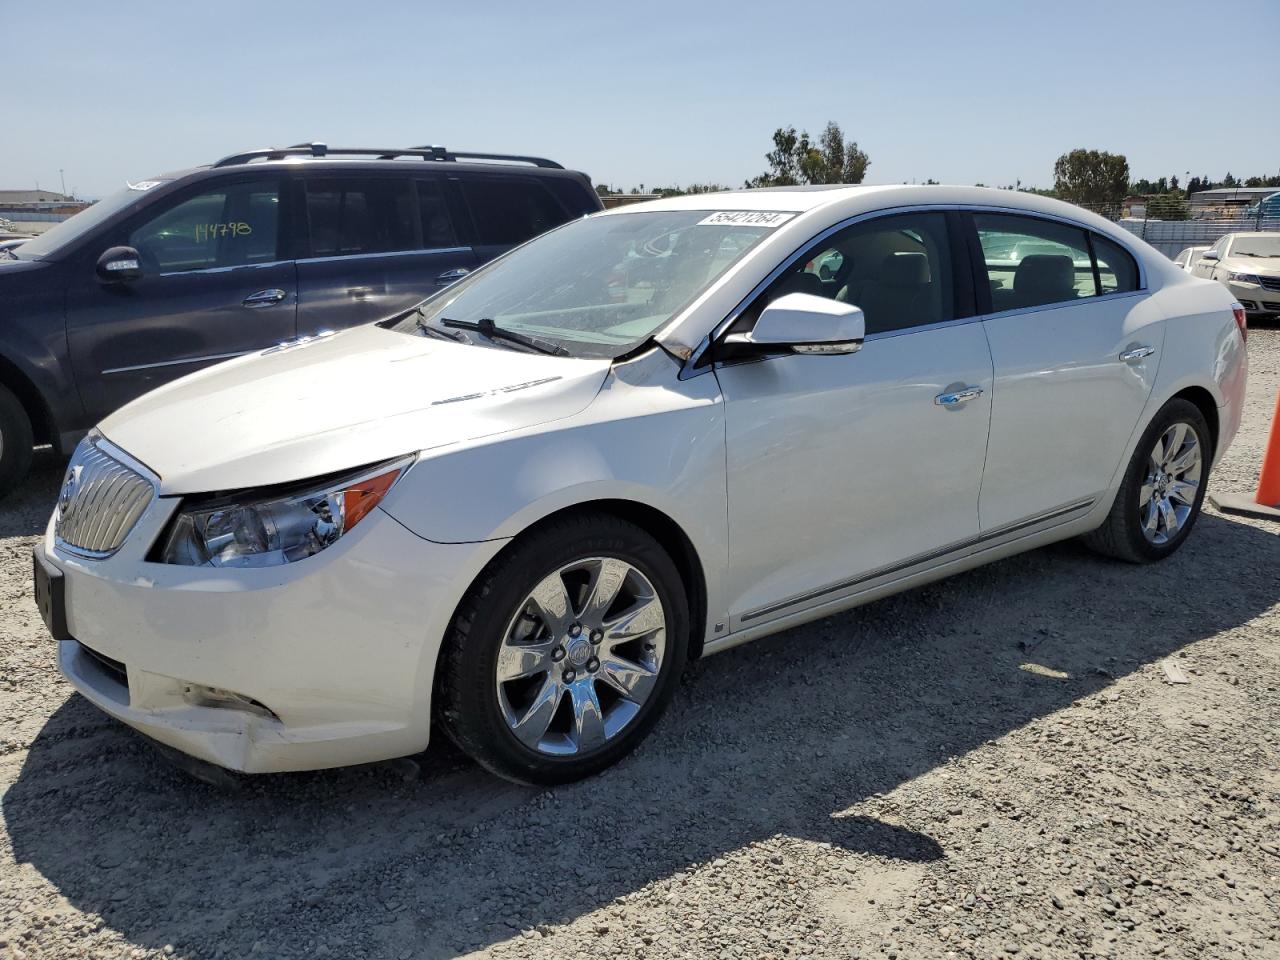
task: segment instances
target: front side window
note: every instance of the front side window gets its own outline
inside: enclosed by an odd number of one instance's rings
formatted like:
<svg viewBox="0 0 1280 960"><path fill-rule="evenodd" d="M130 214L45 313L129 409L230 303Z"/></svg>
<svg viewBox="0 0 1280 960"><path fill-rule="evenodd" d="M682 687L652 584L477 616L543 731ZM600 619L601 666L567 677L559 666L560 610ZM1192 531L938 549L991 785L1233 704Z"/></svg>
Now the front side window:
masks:
<svg viewBox="0 0 1280 960"><path fill-rule="evenodd" d="M705 210L624 213L584 218L551 232L508 254L430 299L391 328L401 332L420 335L448 330L447 321L474 326L490 320L496 327L551 341L577 356L616 357L636 347L663 326L747 252L771 233L772 225L716 222L714 213Z"/></svg>
<svg viewBox="0 0 1280 960"><path fill-rule="evenodd" d="M1070 302L1085 297L1095 296L1097 292L1087 237L1083 229L1030 217L996 214L974 214L973 219L978 234L994 312Z"/></svg>
<svg viewBox="0 0 1280 960"><path fill-rule="evenodd" d="M480 245L516 245L565 222L569 218L561 207L537 180L527 178L469 177L461 181L463 194L471 211Z"/></svg>
<svg viewBox="0 0 1280 960"><path fill-rule="evenodd" d="M305 216L311 257L347 256L418 249L418 212L414 206L412 186L406 178L347 178L309 178L305 183Z"/></svg>
<svg viewBox="0 0 1280 960"><path fill-rule="evenodd" d="M163 273L267 263L278 259L280 191L276 180L225 184L185 199L134 229L128 237L128 245L138 249L144 268Z"/></svg>
<svg viewBox="0 0 1280 960"><path fill-rule="evenodd" d="M858 306L864 313L867 335L948 321L956 316L946 220L942 213L914 213L878 218L854 224L818 244L783 273L734 324L734 332L749 329L765 305L784 295L798 292L834 299Z"/></svg>

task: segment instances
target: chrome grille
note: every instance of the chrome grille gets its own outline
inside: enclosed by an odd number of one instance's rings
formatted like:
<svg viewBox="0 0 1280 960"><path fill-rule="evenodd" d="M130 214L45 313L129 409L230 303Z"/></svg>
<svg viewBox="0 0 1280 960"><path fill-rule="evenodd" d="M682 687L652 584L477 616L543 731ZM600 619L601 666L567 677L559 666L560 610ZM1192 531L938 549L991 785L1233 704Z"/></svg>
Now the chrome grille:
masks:
<svg viewBox="0 0 1280 960"><path fill-rule="evenodd" d="M1266 289L1274 291L1280 291L1280 277L1259 276L1260 285Z"/></svg>
<svg viewBox="0 0 1280 960"><path fill-rule="evenodd" d="M89 437L79 445L68 467L56 509L55 533L58 543L74 552L91 557L105 557L119 549L152 499L155 490L149 480L109 455L99 447L97 437Z"/></svg>

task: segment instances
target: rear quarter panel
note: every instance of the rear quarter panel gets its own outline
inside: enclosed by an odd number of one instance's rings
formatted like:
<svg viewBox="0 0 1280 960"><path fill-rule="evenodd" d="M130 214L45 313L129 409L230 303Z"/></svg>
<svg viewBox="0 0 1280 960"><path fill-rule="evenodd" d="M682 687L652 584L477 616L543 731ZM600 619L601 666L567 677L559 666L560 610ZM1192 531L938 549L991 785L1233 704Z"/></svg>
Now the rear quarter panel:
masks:
<svg viewBox="0 0 1280 960"><path fill-rule="evenodd" d="M1167 319L1162 360L1146 418L1150 418L1168 399L1189 387L1202 387L1210 393L1219 409L1219 434L1214 456L1215 465L1229 446L1239 426L1248 368L1246 346L1239 334L1231 307L1233 299L1220 283L1185 276L1163 286L1154 296Z"/></svg>

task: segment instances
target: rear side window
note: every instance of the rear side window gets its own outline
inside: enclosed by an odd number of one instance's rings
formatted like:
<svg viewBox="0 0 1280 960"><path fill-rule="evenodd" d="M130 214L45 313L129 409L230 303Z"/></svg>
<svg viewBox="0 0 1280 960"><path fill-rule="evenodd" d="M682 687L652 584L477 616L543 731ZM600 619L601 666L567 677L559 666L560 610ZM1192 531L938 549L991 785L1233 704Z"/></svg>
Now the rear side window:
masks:
<svg viewBox="0 0 1280 960"><path fill-rule="evenodd" d="M458 240L444 196L441 182L437 180L418 180L416 184L423 245L427 249L438 249L458 246Z"/></svg>
<svg viewBox="0 0 1280 960"><path fill-rule="evenodd" d="M975 213L973 220L978 233L994 311L1028 308L1071 301L1097 295L1092 260L1085 230L1064 224L1030 217Z"/></svg>
<svg viewBox="0 0 1280 960"><path fill-rule="evenodd" d="M129 235L128 244L138 250L145 267L165 273L264 263L278 259L280 204L279 184L274 181L225 184L190 197L166 209L134 229Z"/></svg>
<svg viewBox="0 0 1280 960"><path fill-rule="evenodd" d="M1096 234L1092 234L1091 238L1098 269L1098 277L1102 294L1131 292L1139 289L1139 274L1137 265L1132 255L1115 242ZM1189 250L1186 255L1179 258L1179 265L1185 265L1189 257Z"/></svg>
<svg viewBox="0 0 1280 960"><path fill-rule="evenodd" d="M415 208L412 187L408 179L388 178L325 178L305 180L305 214L310 253L312 257L346 256L418 249L419 211Z"/></svg>
<svg viewBox="0 0 1280 960"><path fill-rule="evenodd" d="M473 177L461 180L461 187L475 223L479 243L483 245L515 245L565 222L570 218L538 180L526 178L491 178Z"/></svg>

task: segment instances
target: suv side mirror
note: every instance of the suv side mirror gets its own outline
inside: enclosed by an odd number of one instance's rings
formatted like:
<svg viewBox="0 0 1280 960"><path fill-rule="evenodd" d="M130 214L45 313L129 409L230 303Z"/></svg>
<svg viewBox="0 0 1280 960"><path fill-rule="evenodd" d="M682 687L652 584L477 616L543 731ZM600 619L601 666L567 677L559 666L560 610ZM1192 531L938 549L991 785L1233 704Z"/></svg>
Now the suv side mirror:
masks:
<svg viewBox="0 0 1280 960"><path fill-rule="evenodd" d="M752 330L747 333L731 334L724 339L724 353L733 358L782 354L848 354L856 352L861 348L865 335L865 320L863 312L859 307L836 300L804 293L793 293L782 296L765 307Z"/></svg>
<svg viewBox="0 0 1280 960"><path fill-rule="evenodd" d="M136 249L126 246L116 246L107 249L99 258L96 264L97 275L102 281L110 283L137 281L142 275L140 256Z"/></svg>
<svg viewBox="0 0 1280 960"><path fill-rule="evenodd" d="M1211 250L1202 254L1199 259L1206 261L1219 261L1221 255Z"/></svg>

